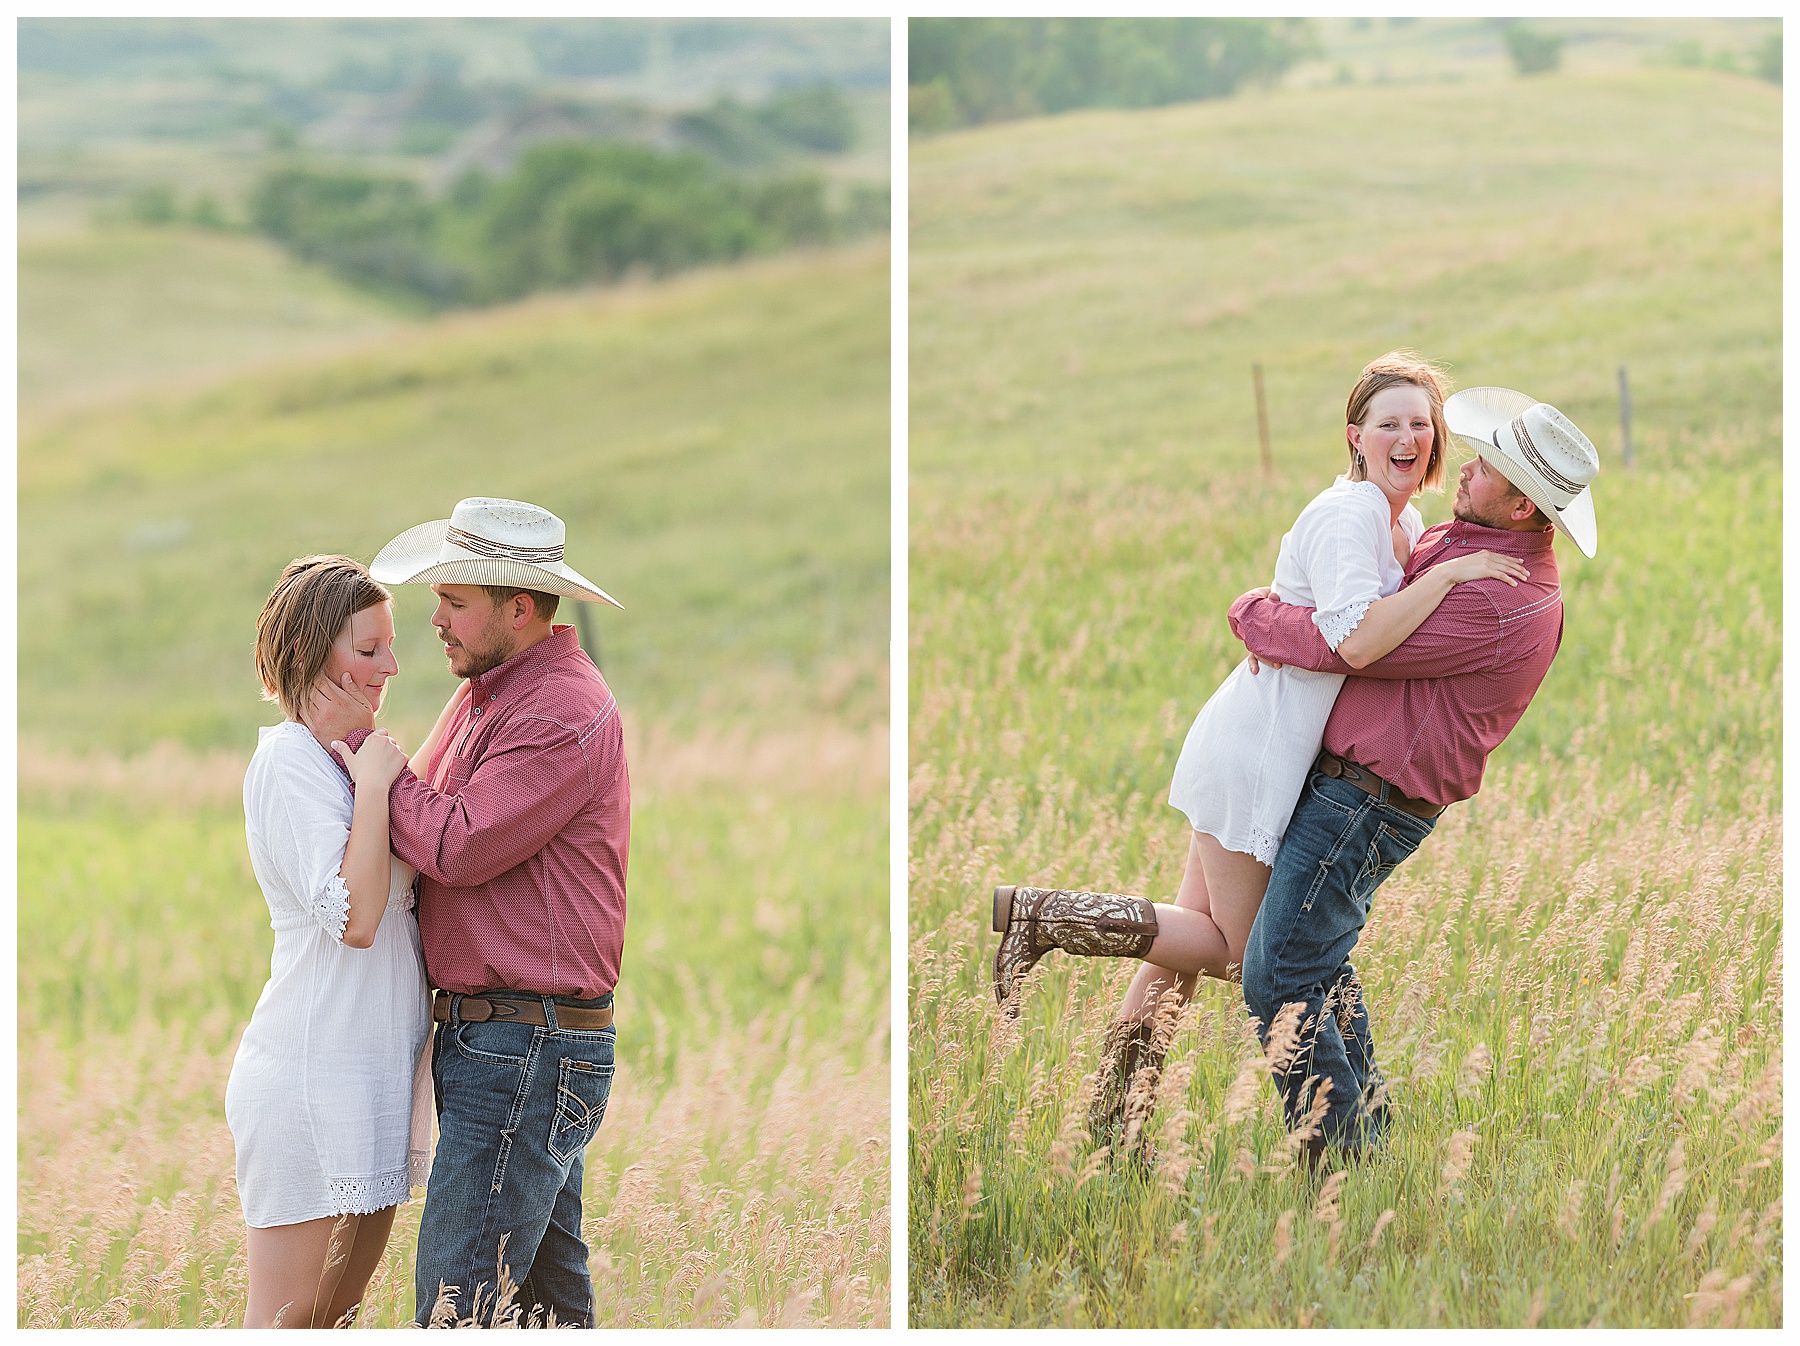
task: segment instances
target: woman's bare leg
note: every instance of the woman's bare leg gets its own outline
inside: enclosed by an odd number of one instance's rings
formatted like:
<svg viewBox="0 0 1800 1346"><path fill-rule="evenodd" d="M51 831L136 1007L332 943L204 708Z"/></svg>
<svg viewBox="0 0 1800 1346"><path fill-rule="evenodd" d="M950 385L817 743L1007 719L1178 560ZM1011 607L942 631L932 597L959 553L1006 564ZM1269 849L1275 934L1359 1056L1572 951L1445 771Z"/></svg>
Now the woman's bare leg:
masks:
<svg viewBox="0 0 1800 1346"><path fill-rule="evenodd" d="M1191 997L1199 974L1236 981L1249 934L1272 870L1246 854L1229 850L1208 834L1192 831L1185 873L1173 904L1157 903L1158 935L1129 989L1121 1016L1135 1021L1150 1017L1163 991L1173 985L1183 1003Z"/></svg>
<svg viewBox="0 0 1800 1346"><path fill-rule="evenodd" d="M249 1289L245 1327L329 1327L335 1319L328 1316L357 1238L358 1225L363 1216L325 1217L288 1225L246 1229Z"/></svg>
<svg viewBox="0 0 1800 1346"><path fill-rule="evenodd" d="M389 1207L358 1218L354 1238L335 1291L328 1306L326 1323L335 1325L360 1303L388 1242L397 1207Z"/></svg>

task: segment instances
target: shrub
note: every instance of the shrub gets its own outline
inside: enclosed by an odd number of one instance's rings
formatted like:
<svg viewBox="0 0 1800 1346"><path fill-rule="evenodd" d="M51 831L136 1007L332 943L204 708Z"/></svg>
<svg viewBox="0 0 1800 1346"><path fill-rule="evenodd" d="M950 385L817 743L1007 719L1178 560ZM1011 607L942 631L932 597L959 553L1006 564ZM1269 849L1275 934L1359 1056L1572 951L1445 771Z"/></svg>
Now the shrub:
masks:
<svg viewBox="0 0 1800 1346"><path fill-rule="evenodd" d="M1516 72L1522 76L1554 71L1561 66L1562 35L1546 33L1515 24L1505 29L1505 42Z"/></svg>

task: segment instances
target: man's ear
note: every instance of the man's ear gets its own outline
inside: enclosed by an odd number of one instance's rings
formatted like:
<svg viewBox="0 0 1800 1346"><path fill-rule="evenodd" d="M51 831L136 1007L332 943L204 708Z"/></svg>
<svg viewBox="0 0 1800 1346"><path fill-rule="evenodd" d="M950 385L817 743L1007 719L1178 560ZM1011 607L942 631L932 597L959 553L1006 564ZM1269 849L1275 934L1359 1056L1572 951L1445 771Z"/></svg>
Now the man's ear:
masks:
<svg viewBox="0 0 1800 1346"><path fill-rule="evenodd" d="M510 628L516 631L524 630L536 618L535 601L528 592L521 591L511 598L512 609L508 615Z"/></svg>

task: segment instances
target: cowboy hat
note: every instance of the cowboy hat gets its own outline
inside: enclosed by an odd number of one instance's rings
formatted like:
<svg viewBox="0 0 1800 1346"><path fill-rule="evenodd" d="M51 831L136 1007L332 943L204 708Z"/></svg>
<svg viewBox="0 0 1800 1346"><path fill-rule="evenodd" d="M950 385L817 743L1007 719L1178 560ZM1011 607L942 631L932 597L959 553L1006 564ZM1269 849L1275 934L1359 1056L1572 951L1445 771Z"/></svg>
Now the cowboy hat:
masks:
<svg viewBox="0 0 1800 1346"><path fill-rule="evenodd" d="M1597 450L1584 434L1556 408L1517 391L1495 387L1475 387L1454 394L1443 404L1447 428L1483 457L1574 541L1586 557L1594 558L1597 548L1597 527L1590 486L1600 467Z"/></svg>
<svg viewBox="0 0 1800 1346"><path fill-rule="evenodd" d="M563 562L565 526L560 518L537 505L512 500L476 497L459 501L450 519L432 521L411 528L386 544L370 564L370 575L382 583L511 585L586 601L624 606Z"/></svg>

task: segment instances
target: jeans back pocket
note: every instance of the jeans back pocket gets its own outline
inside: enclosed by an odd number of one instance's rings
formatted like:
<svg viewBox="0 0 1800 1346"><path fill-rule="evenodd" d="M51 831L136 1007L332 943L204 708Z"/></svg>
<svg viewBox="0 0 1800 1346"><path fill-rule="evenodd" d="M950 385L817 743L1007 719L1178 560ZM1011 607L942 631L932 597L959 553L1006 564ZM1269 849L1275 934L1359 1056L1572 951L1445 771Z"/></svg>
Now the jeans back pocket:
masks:
<svg viewBox="0 0 1800 1346"><path fill-rule="evenodd" d="M559 1062L556 1107L551 1126L548 1145L551 1154L560 1162L565 1162L582 1151L595 1135L606 1110L614 1069L612 1065L601 1065L574 1057L565 1057Z"/></svg>

